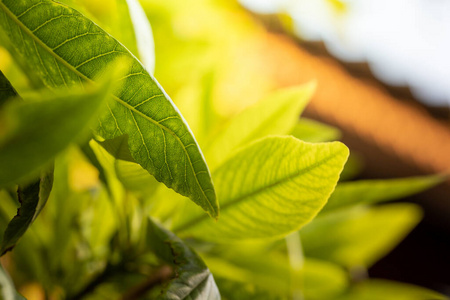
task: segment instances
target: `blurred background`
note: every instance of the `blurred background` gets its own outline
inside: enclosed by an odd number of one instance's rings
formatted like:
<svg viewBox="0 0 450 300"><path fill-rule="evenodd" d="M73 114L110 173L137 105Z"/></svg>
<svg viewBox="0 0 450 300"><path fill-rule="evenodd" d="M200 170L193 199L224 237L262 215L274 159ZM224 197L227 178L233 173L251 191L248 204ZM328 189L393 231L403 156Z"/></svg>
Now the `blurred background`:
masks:
<svg viewBox="0 0 450 300"><path fill-rule="evenodd" d="M315 80L319 86L303 116L334 126L342 132L341 140L350 147L353 156L349 168L355 179L390 178L448 172L450 168L450 56L450 1L380 1L324 0L310 1L276 0L206 1L191 1L184 3L169 1L164 4L148 0L142 2L154 29L156 53L156 75L184 112L182 102L205 92L213 100L219 119L232 115L255 102L270 90ZM412 283L449 293L450 279L447 272L450 267L450 186L448 182L431 190L403 200L418 203L424 210L424 219L416 229L393 251L369 269L370 276ZM199 82L214 81L214 89L201 92L192 88L178 88L191 79ZM189 123L195 128L195 117L186 116ZM164 16L160 15L161 10L168 13Z"/></svg>

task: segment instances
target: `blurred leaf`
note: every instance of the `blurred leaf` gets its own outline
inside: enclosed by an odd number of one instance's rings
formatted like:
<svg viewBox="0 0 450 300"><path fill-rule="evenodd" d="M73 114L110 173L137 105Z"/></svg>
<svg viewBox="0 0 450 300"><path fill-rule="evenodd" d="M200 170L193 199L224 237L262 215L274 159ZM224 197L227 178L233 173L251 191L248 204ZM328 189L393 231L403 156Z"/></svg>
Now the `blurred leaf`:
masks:
<svg viewBox="0 0 450 300"><path fill-rule="evenodd" d="M212 222L204 214L188 220L177 228L181 233L202 239L217 242L227 242L234 240L279 238L297 230L313 219L326 202L338 181L339 175L348 156L348 149L342 144L338 142L318 144L304 143L292 137L268 137L252 144L239 152L213 174L222 208L221 219L216 223Z"/></svg>
<svg viewBox="0 0 450 300"><path fill-rule="evenodd" d="M175 278L171 279L158 299L171 299L175 300L188 299L207 299L209 300L220 299L220 295L211 273L199 256L188 247L178 238L172 233L159 226L152 222L148 222L148 235L149 245L158 257L168 264L174 267Z"/></svg>
<svg viewBox="0 0 450 300"><path fill-rule="evenodd" d="M18 97L17 93L13 87L8 80L0 70L0 108L9 98Z"/></svg>
<svg viewBox="0 0 450 300"><path fill-rule="evenodd" d="M362 156L358 153L354 151L352 151L346 164L341 174L340 178L340 182L352 179L358 175L364 168L364 160Z"/></svg>
<svg viewBox="0 0 450 300"><path fill-rule="evenodd" d="M41 177L34 182L27 185L18 187L18 196L21 207L18 209L17 214L9 223L3 236L0 252L2 256L8 251L12 250L12 249L38 215L47 201L53 184L53 166L50 170L42 172Z"/></svg>
<svg viewBox="0 0 450 300"><path fill-rule="evenodd" d="M341 132L336 128L319 122L314 120L302 117L292 130L291 134L295 137L303 141L315 143L319 142L323 142L334 141L339 140L341 136Z"/></svg>
<svg viewBox="0 0 450 300"><path fill-rule="evenodd" d="M421 218L421 210L417 205L401 203L403 204L391 204L368 209L363 208L350 210L345 210L319 217L303 228L300 232L304 248L305 255L335 262L348 267L359 266L369 267L389 252L417 225Z"/></svg>
<svg viewBox="0 0 450 300"><path fill-rule="evenodd" d="M305 264L303 272L304 282L304 295L306 299L317 300L328 299L332 299L336 296L344 292L348 285L348 277L347 273L336 265L323 261L308 258L305 260Z"/></svg>
<svg viewBox="0 0 450 300"><path fill-rule="evenodd" d="M339 183L325 206L321 212L329 212L338 209L344 208L355 205L365 205L398 199L423 191L443 182L448 177L441 175L433 175L431 176L425 176L397 179L375 180L364 180L351 182Z"/></svg>
<svg viewBox="0 0 450 300"><path fill-rule="evenodd" d="M0 264L0 295L2 300L27 300L17 292L11 279L7 273Z"/></svg>
<svg viewBox="0 0 450 300"><path fill-rule="evenodd" d="M351 289L349 293L342 297L339 297L338 300L381 300L379 299L388 300L418 300L431 299L435 300L444 299L449 299L449 298L431 290L409 284L385 280L375 279L370 279L357 284Z"/></svg>
<svg viewBox="0 0 450 300"><path fill-rule="evenodd" d="M219 209L209 171L201 152L188 126L168 96L154 79L126 48L91 21L73 9L49 0L33 0L22 2L11 0L5 0L0 3L0 26L9 40L9 47L19 54L16 58L33 67L34 75L39 77L45 85L52 88L64 85L79 85L99 77L109 70L105 66L119 58L127 58L130 62L127 74L120 81L120 88L116 89L113 98L116 102L100 120L99 135L106 139L111 139L128 133L130 152L135 160L160 181L181 194L189 197L214 217L218 217Z"/></svg>
<svg viewBox="0 0 450 300"><path fill-rule="evenodd" d="M279 295L275 293L271 293L266 290L252 284L248 283L239 282L229 279L218 277L216 280L223 300L233 300L237 299L256 300L282 300L287 299L285 295Z"/></svg>
<svg viewBox="0 0 450 300"><path fill-rule="evenodd" d="M212 169L216 168L226 161L238 148L257 139L270 135L281 135L289 133L292 128L296 123L300 115L313 93L315 88L315 84L308 84L306 85L280 90L274 93L254 106L247 109L235 117L216 135L214 139L205 151L208 163Z"/></svg>
<svg viewBox="0 0 450 300"><path fill-rule="evenodd" d="M290 292L290 272L287 257L274 253L254 253L246 251L245 247L240 247L239 250L230 249L227 253L221 253L220 257L205 257L206 262L216 278L217 276L220 291L223 292L222 287L220 284L225 279L234 283L235 288L242 293L246 290L245 294L249 296L255 293L251 299L259 299L255 296L266 293L271 296L267 299L287 299ZM292 285L302 287L305 299L319 300L328 299L332 299L336 296L344 292L348 285L347 273L340 267L328 262L312 259L306 259L303 270L303 283L297 282L291 282ZM238 297L236 294L232 297L234 291L230 290L225 293L232 299L248 299L244 297Z"/></svg>
<svg viewBox="0 0 450 300"><path fill-rule="evenodd" d="M58 91L39 95L31 95L24 101L9 101L0 112L0 120L3 125L2 132L0 132L0 178L0 186L9 185L29 177L51 161L58 153L82 136L95 118L107 95L109 89L104 84L103 86L82 91L78 89Z"/></svg>
<svg viewBox="0 0 450 300"><path fill-rule="evenodd" d="M81 144L80 148L87 160L98 170L99 174L99 178L103 184L107 187L108 192L110 192L108 185L106 176L105 171L95 155L95 154L92 149L89 145L89 141L86 141L88 142Z"/></svg>
<svg viewBox="0 0 450 300"><path fill-rule="evenodd" d="M145 67L150 74L154 74L155 64L155 53L153 37L151 26L145 13L140 4L138 0L126 0L133 25L134 32L136 39L137 46L139 53L139 57Z"/></svg>
<svg viewBox="0 0 450 300"><path fill-rule="evenodd" d="M193 78L182 87L180 91L176 94L177 104L187 121L201 145L205 145L205 138L209 137L214 131L220 118L214 108L214 90L216 83L216 70L210 66L198 76Z"/></svg>

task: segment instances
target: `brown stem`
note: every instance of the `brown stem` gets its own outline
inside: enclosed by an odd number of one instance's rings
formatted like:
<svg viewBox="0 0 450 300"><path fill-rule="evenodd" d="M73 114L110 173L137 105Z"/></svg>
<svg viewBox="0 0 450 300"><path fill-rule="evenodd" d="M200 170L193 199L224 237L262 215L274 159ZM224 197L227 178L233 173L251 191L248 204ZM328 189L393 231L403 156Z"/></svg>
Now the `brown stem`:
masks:
<svg viewBox="0 0 450 300"><path fill-rule="evenodd" d="M158 269L149 277L137 285L131 288L122 295L122 300L132 300L139 299L145 294L157 286L161 284L170 279L173 273L173 269L169 266L165 265Z"/></svg>
<svg viewBox="0 0 450 300"><path fill-rule="evenodd" d="M69 300L77 300L81 299L88 294L94 291L98 285L99 285L104 282L121 268L118 266L113 266L108 264L105 269L92 280L89 284L80 291L74 295L70 297L66 298Z"/></svg>

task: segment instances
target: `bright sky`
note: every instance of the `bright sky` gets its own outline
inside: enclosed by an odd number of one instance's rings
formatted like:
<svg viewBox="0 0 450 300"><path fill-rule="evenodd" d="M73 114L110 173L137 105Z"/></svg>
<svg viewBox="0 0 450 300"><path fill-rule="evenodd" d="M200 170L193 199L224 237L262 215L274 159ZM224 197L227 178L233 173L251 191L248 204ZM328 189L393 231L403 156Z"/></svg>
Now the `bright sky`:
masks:
<svg viewBox="0 0 450 300"><path fill-rule="evenodd" d="M266 13L285 12L289 13L295 22L297 34L307 40L323 40L331 53L345 61L367 61L375 75L380 79L392 85L409 85L415 96L431 105L450 106L450 0L341 0L346 6L342 11L333 5L338 0L240 0L242 4L250 9L260 13Z"/></svg>

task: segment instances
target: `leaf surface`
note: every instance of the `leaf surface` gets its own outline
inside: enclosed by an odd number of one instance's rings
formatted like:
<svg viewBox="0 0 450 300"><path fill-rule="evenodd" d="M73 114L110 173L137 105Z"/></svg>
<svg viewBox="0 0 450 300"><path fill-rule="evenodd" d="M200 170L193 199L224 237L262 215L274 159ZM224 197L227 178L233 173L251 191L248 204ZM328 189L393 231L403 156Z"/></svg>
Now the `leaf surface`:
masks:
<svg viewBox="0 0 450 300"><path fill-rule="evenodd" d="M220 300L220 294L215 283L212 275L209 270L199 256L183 243L180 239L170 232L150 221L148 228L148 238L150 246L157 256L166 263L174 267L175 276L167 285L162 292L158 299L171 300Z"/></svg>
<svg viewBox="0 0 450 300"><path fill-rule="evenodd" d="M39 169L47 164L61 151L84 134L94 120L108 93L108 89L106 85L101 88L90 89L83 91L77 89L70 91L59 91L55 93L46 93L27 97L26 101L10 101L0 112L0 120L3 126L0 137L0 186L10 185L27 178L37 173Z"/></svg>
<svg viewBox="0 0 450 300"><path fill-rule="evenodd" d="M312 95L315 88L314 84L307 85L284 89L274 93L254 106L247 109L232 119L217 135L205 151L208 163L212 169L219 166L227 160L233 153L238 148L257 139L262 138L268 135L281 135L289 133L298 120L300 114L303 110Z"/></svg>
<svg viewBox="0 0 450 300"><path fill-rule="evenodd" d="M338 209L356 205L365 205L394 200L418 193L434 186L444 181L447 177L440 175L435 175L433 176L425 176L397 179L373 180L365 180L341 183L337 185L327 204L321 212L329 212Z"/></svg>
<svg viewBox="0 0 450 300"><path fill-rule="evenodd" d="M110 139L127 134L130 151L134 159L158 180L179 193L189 197L214 217L218 216L219 209L209 171L202 154L188 126L171 100L157 82L126 48L91 21L73 9L50 0L32 0L28 1L2 0L0 4L0 27L9 40L9 47L19 54L19 59L33 67L34 72L47 87L81 85L100 77L107 71L107 65L119 58L128 58L130 62L128 72L119 81L120 88L116 89L112 96L116 104L109 106L106 114L101 118L98 134L105 139Z"/></svg>
<svg viewBox="0 0 450 300"><path fill-rule="evenodd" d="M304 143L292 137L268 137L252 144L234 156L213 174L219 198L222 204L222 213L220 221L216 223L212 222L204 215L198 216L178 226L177 230L181 233L216 242L227 242L232 240L273 238L285 236L291 232L295 231L313 219L326 202L336 184L349 153L347 148L339 142L316 144Z"/></svg>
<svg viewBox="0 0 450 300"><path fill-rule="evenodd" d="M138 0L111 0L107 1L108 5L106 6L101 1L79 0L59 0L58 2L62 3L77 10L84 15L96 23L113 36L121 43L134 55L139 59L150 73L153 74L155 60L154 45L152 31L150 24Z"/></svg>
<svg viewBox="0 0 450 300"><path fill-rule="evenodd" d="M421 209L413 204L402 203L385 205L380 207L366 208L358 208L351 210L345 210L318 217L300 231L304 249L305 255L316 258L335 262L347 267L362 266L367 268L390 251L417 225L421 218Z"/></svg>
<svg viewBox="0 0 450 300"><path fill-rule="evenodd" d="M3 236L3 239L0 246L0 250L1 256L12 249L23 235L38 215L48 200L53 184L53 167L48 170L43 171L39 179L25 186L19 186L18 191L18 198L21 205L16 215L9 223Z"/></svg>

